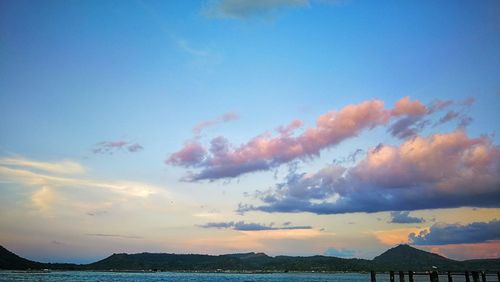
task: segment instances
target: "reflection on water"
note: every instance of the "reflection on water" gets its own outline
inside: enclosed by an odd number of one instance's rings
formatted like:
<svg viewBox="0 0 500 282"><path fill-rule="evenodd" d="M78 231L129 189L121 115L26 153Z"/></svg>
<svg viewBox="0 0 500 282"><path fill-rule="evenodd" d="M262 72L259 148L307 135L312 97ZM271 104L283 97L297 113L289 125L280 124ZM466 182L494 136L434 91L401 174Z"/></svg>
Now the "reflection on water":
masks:
<svg viewBox="0 0 500 282"><path fill-rule="evenodd" d="M209 273L176 273L172 272L150 273L130 273L108 272L90 272L68 271L58 271L45 273L41 272L37 273L30 272L8 271L0 271L0 282L23 281L48 282L78 282L85 281L116 282L121 281L125 282L140 281L152 282L167 281L175 282L180 281L194 282L205 281L228 281L247 282L254 281L277 282L297 282L301 281L322 282L330 281L349 282L359 282L370 281L370 275L363 273L283 273L261 274ZM385 282L390 280L388 274L377 274L377 281ZM429 277L425 276L415 276L415 282L420 282L429 281ZM464 276L454 276L453 281L461 282L465 281ZM440 281L447 281L447 276L440 276ZM496 277L493 278L489 277L488 281L496 281ZM397 275L395 281L400 281ZM408 277L406 277L405 281L408 281Z"/></svg>

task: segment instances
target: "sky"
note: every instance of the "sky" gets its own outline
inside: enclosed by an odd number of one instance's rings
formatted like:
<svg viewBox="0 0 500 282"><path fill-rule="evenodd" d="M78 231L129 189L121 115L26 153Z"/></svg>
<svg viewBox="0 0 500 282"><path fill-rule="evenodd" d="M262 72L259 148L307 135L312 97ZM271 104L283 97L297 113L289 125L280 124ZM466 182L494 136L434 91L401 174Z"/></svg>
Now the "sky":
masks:
<svg viewBox="0 0 500 282"><path fill-rule="evenodd" d="M156 252L218 254L255 251L273 255L320 255L371 258L402 242L455 259L500 257L500 12L499 1L223 0L176 1L134 0L118 1L0 0L0 244L22 256L36 261L89 263L115 253Z"/></svg>

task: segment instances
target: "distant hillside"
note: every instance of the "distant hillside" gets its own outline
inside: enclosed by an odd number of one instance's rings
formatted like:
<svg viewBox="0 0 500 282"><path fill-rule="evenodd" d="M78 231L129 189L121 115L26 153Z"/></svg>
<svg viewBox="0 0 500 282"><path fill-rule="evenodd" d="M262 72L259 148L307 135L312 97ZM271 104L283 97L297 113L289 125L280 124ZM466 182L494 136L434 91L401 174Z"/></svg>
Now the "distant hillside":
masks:
<svg viewBox="0 0 500 282"><path fill-rule="evenodd" d="M335 257L319 256L302 257L286 256L270 257L263 253L243 253L214 256L210 255L188 254L147 253L129 254L114 254L102 260L87 265L63 264L50 264L34 262L20 257L0 246L0 269L40 269L45 268L67 270L128 270L193 271L215 271L219 269L238 271L248 270L279 271L366 271L375 270L379 271L394 270L405 270L421 271L430 270L434 266L441 270L483 270L496 271L500 270L500 259L488 259L461 261L452 260L433 253L420 250L407 245L399 245L370 260L358 259L347 259Z"/></svg>
<svg viewBox="0 0 500 282"><path fill-rule="evenodd" d="M497 259L481 259L467 260L462 262L464 266L465 269L477 269L496 270L500 270L500 258L495 258Z"/></svg>
<svg viewBox="0 0 500 282"><path fill-rule="evenodd" d="M0 246L0 269L10 269L15 270L32 269L36 269L43 268L42 264L40 263L35 262L22 258L6 249L4 247Z"/></svg>
<svg viewBox="0 0 500 282"><path fill-rule="evenodd" d="M202 270L231 269L244 269L244 265L239 257L225 256L194 255L162 254L164 253L142 253L138 254L114 254L109 257L97 262L85 266L90 269L106 270L109 269L133 270L150 269L175 270Z"/></svg>
<svg viewBox="0 0 500 282"><path fill-rule="evenodd" d="M313 270L320 271L338 271L351 270L360 271L369 269L370 261L357 259L344 259L333 257L318 256L306 257L297 257L285 256L269 257L265 253L253 253L218 255L220 256L200 255L156 254L152 253L130 254L114 254L109 257L95 263L84 266L89 269L108 270L106 269L127 270L154 269L169 270L185 270L208 271L220 269L231 270L258 270L281 271L286 270L309 271Z"/></svg>

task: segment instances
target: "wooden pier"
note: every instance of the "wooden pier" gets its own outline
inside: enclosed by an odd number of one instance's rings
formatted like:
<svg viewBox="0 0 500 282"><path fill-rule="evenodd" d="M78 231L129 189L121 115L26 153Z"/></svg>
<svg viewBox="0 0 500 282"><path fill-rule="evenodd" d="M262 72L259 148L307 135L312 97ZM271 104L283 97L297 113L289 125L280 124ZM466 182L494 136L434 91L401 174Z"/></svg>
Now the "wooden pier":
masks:
<svg viewBox="0 0 500 282"><path fill-rule="evenodd" d="M500 282L500 272L471 271L456 271L440 272L436 271L418 272L408 271L406 272L402 271L398 271L399 282L406 282L405 277L408 277L408 282L414 282L414 276L420 275L421 276L428 276L430 282L439 282L439 276L447 276L447 282L453 282L453 277L458 277L460 276L465 277L465 281L468 282L477 282L497 281ZM389 271L389 282L395 282L396 275L396 271ZM377 272L371 271L370 275L371 279L371 282L376 282Z"/></svg>

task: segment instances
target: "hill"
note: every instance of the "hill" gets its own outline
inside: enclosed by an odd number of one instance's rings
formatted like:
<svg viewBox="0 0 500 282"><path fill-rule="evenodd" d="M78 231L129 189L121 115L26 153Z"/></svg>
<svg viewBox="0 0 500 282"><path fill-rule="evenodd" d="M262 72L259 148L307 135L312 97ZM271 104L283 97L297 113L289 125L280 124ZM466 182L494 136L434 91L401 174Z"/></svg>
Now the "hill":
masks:
<svg viewBox="0 0 500 282"><path fill-rule="evenodd" d="M44 267L41 263L34 262L23 258L13 253L1 246L0 247L0 269L10 269L14 270L33 269L39 269Z"/></svg>
<svg viewBox="0 0 500 282"><path fill-rule="evenodd" d="M390 249L373 259L373 262L377 269L384 270L397 269L402 271L415 270L426 270L432 269L433 266L439 269L454 270L463 270L464 264L461 262L450 259L439 255L414 248L408 245L400 245Z"/></svg>
<svg viewBox="0 0 500 282"><path fill-rule="evenodd" d="M162 253L114 254L102 260L87 265L65 264L52 264L35 262L22 258L0 246L0 269L11 269L15 270L28 269L40 269L44 268L66 270L149 270L172 271L215 271L219 269L235 271L349 271L366 271L375 270L379 271L396 270L408 271L406 270L421 271L430 270L434 266L441 270L481 270L496 271L500 270L500 259L487 259L460 261L453 260L436 254L417 249L407 245L399 245L370 260L352 258L348 259L324 256L297 257L293 256L281 256L271 257L263 253L242 253L221 255L175 254Z"/></svg>

